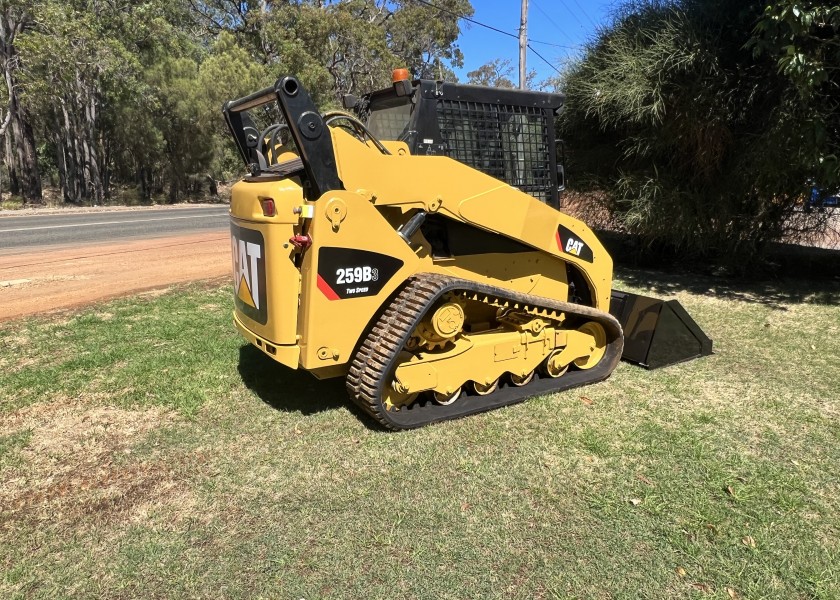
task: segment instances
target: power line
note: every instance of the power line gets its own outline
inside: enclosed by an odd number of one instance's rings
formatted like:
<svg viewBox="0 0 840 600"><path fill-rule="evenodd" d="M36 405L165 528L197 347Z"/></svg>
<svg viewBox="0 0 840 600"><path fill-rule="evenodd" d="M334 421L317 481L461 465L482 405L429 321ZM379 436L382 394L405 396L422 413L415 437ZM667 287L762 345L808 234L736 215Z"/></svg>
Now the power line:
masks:
<svg viewBox="0 0 840 600"><path fill-rule="evenodd" d="M414 1L440 11L451 15L469 22L513 38L518 39L518 35L508 32L480 22L445 8L436 5L426 0L414 0ZM527 45L528 49L559 74L562 73L554 65L532 47L529 42ZM553 46L557 44L549 44ZM547 42L539 42L544 43L548 44Z"/></svg>
<svg viewBox="0 0 840 600"><path fill-rule="evenodd" d="M555 28L569 39L571 39L564 29L559 26L551 17L548 13L541 8L535 1L534 4L535 6ZM560 3L564 8L578 23L581 27L585 27L584 25L574 12L569 9L568 5L562 0L560 0Z"/></svg>
<svg viewBox="0 0 840 600"><path fill-rule="evenodd" d="M581 44L572 46L543 41L540 40L530 39L529 42L555 47L571 50L577 50L585 46Z"/></svg>
<svg viewBox="0 0 840 600"><path fill-rule="evenodd" d="M570 35L553 20L549 14L545 11L534 1L534 5L537 9L557 30L560 33L568 39L572 43L574 43Z"/></svg>
<svg viewBox="0 0 840 600"><path fill-rule="evenodd" d="M450 10L433 4L425 0L414 0L414 1L445 13L447 13L456 17L467 21L474 24L494 31L513 38L518 39L518 35L505 31L483 23L479 22L464 15L462 15Z"/></svg>
<svg viewBox="0 0 840 600"><path fill-rule="evenodd" d="M585 16L596 30L597 30L598 26L595 22L579 3L578 0L573 0L576 6L580 9L581 13Z"/></svg>
<svg viewBox="0 0 840 600"><path fill-rule="evenodd" d="M556 72L559 74L562 72L550 62L538 52L529 44L527 44L528 49L529 49L544 62Z"/></svg>

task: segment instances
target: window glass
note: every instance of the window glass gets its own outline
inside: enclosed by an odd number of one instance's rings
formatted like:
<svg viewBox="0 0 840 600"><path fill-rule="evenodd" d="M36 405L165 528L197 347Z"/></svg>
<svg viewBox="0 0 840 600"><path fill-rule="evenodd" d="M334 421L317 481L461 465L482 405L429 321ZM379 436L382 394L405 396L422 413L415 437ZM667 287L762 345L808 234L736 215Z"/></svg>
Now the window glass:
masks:
<svg viewBox="0 0 840 600"><path fill-rule="evenodd" d="M369 108L368 128L375 137L381 140L387 140L394 141L401 140L407 131L410 118L412 105L408 97L386 97L379 99L373 99Z"/></svg>

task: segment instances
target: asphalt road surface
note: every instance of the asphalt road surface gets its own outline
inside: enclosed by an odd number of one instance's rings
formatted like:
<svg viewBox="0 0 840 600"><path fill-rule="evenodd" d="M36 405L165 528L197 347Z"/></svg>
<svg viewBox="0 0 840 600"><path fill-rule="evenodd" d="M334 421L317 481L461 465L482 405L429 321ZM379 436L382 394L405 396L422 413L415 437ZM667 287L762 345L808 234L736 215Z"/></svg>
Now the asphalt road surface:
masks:
<svg viewBox="0 0 840 600"><path fill-rule="evenodd" d="M229 229L228 205L194 207L172 207L161 209L146 209L93 212L75 212L67 214L52 214L0 217L0 251L25 249L33 250L40 246L65 245L82 246L89 243L113 243L128 239L148 238L215 230L220 231Z"/></svg>

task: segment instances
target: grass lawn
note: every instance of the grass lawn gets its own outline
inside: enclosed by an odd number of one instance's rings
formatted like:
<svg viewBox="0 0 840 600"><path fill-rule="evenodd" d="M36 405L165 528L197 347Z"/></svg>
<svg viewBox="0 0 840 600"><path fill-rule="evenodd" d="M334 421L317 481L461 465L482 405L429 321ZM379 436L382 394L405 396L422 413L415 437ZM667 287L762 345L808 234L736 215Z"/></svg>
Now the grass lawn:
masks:
<svg viewBox="0 0 840 600"><path fill-rule="evenodd" d="M605 383L531 400L517 406L411 432L389 433L377 429L349 405L341 379L323 382L275 364L239 339L231 323L231 294L228 283L204 284L102 304L79 312L0 325L0 598L85 597L92 598L840 598L840 285L787 282L769 286L624 270L616 287L678 298L714 340L716 355L651 373L623 363Z"/></svg>

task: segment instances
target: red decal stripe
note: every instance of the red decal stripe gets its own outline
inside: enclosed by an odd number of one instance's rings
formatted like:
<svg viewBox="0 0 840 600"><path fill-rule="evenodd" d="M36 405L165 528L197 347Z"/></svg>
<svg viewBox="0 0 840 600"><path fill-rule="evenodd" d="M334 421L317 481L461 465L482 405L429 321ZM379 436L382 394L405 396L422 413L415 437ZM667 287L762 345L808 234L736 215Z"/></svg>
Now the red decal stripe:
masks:
<svg viewBox="0 0 840 600"><path fill-rule="evenodd" d="M317 286L320 291L331 301L340 299L336 293L323 278L322 278L320 274L317 277Z"/></svg>
<svg viewBox="0 0 840 600"><path fill-rule="evenodd" d="M563 245L561 237L559 231L557 231L556 234L556 238L557 244L560 250L563 251Z"/></svg>

